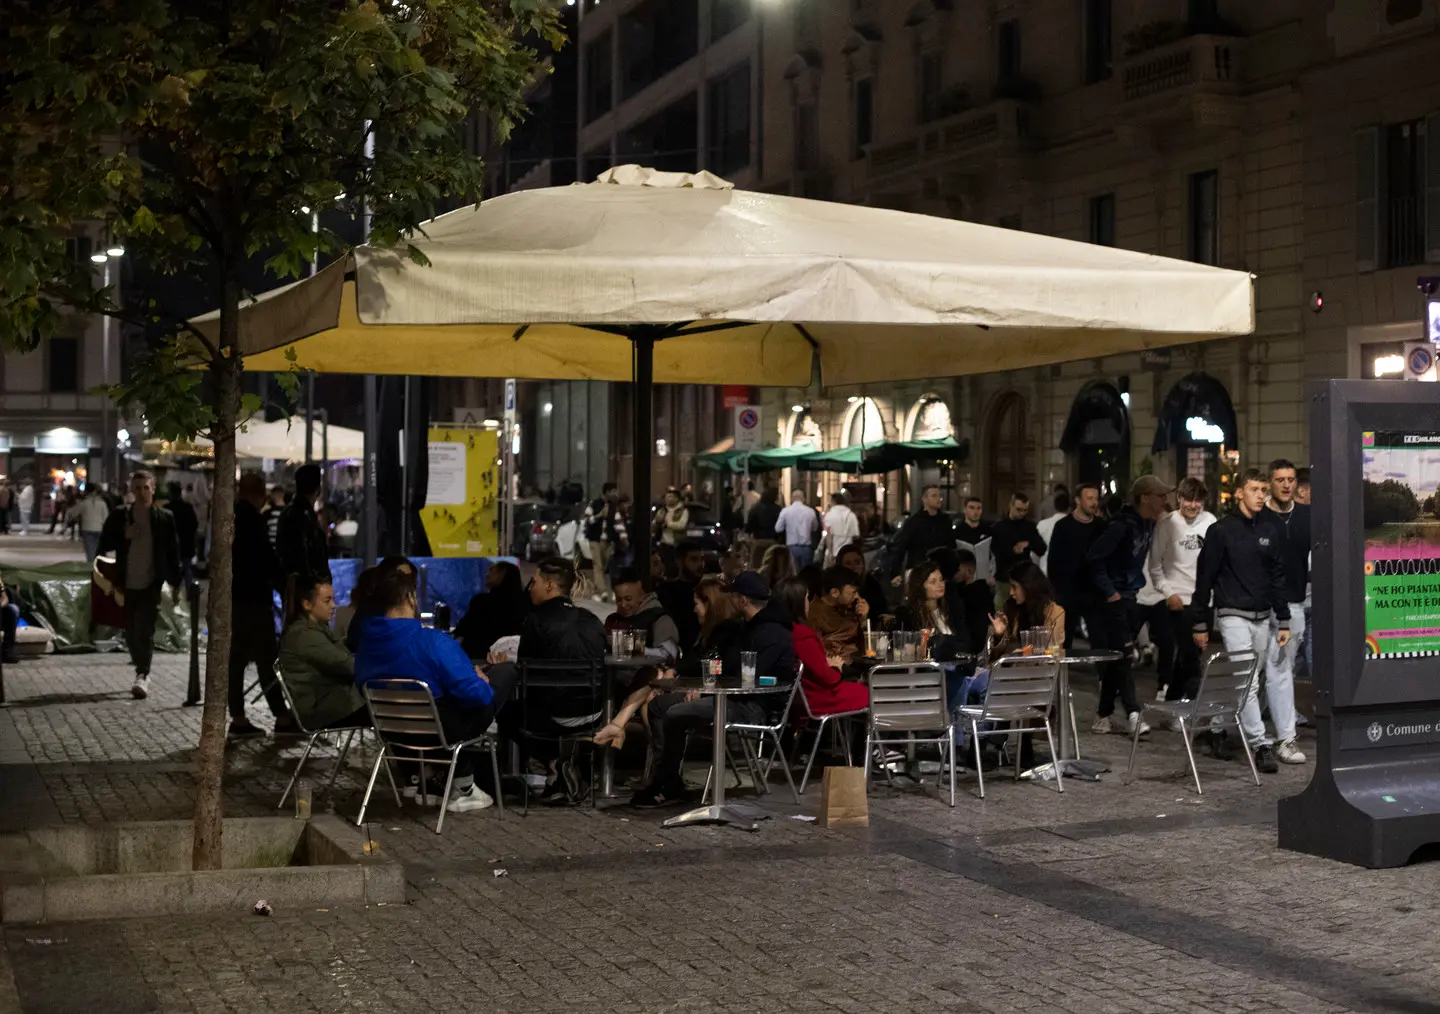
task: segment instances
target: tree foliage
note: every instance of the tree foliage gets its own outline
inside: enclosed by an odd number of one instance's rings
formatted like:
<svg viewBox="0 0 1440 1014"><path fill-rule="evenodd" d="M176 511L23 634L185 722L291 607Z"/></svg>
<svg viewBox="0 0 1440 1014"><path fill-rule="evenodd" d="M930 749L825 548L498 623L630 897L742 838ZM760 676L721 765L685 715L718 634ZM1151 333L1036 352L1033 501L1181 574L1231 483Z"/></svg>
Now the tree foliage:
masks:
<svg viewBox="0 0 1440 1014"><path fill-rule="evenodd" d="M1408 484L1394 479L1386 479L1379 483L1367 480L1362 483L1362 506L1363 526L1366 531L1386 524L1416 521L1421 513L1421 502Z"/></svg>
<svg viewBox="0 0 1440 1014"><path fill-rule="evenodd" d="M0 343L28 350L62 329L71 312L105 312L146 325L155 339L113 394L144 409L152 434L178 439L207 429L216 443L216 478L206 704L200 748L195 857L197 869L218 865L234 477L234 429L242 414L237 337L247 264L260 257L276 282L303 274L315 255L341 251L343 238L326 228L313 232L307 208L336 207L367 216L371 243L392 245L450 203L479 201L484 170L466 144L466 129L484 121L504 136L518 117L538 60L526 39L562 42L549 0L8 0L0 32ZM221 315L217 338L190 329L174 301L160 296L142 307L113 305L110 293L96 289L90 264L72 262L65 245L79 225L98 222L126 247L128 255L175 280L175 291L198 285Z"/></svg>

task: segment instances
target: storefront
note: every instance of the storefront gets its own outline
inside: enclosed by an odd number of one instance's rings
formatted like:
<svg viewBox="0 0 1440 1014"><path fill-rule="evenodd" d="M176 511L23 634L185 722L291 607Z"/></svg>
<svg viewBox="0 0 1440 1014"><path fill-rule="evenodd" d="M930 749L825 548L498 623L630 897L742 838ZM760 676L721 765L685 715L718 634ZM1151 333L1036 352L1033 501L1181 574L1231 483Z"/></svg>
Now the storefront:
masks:
<svg viewBox="0 0 1440 1014"><path fill-rule="evenodd" d="M901 436L902 441L954 438L952 415L948 404L936 394L927 394L918 399L909 411ZM947 510L954 511L959 508L954 492L954 471L952 462L910 465L907 470L908 487L910 492L907 513L918 509L918 492L930 485L939 485L945 494Z"/></svg>
<svg viewBox="0 0 1440 1014"><path fill-rule="evenodd" d="M1159 415L1152 451L1158 456L1173 450L1172 473L1174 481L1190 476L1202 480L1210 491L1211 505L1222 506L1230 499L1234 472L1239 463L1238 428L1234 408L1224 384L1212 375L1197 371L1188 375L1174 385L1166 397Z"/></svg>
<svg viewBox="0 0 1440 1014"><path fill-rule="evenodd" d="M1068 470L1075 483L1095 483L1106 493L1124 492L1131 474L1131 428L1129 408L1122 391L1108 381L1092 381L1082 388L1073 401L1060 442L1060 449L1067 457Z"/></svg>

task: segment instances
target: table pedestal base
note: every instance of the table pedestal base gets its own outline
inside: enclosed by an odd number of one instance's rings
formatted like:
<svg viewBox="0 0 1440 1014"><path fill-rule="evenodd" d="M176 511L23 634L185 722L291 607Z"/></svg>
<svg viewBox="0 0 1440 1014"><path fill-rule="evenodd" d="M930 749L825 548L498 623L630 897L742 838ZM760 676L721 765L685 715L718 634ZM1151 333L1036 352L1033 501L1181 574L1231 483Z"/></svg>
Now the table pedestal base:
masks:
<svg viewBox="0 0 1440 1014"><path fill-rule="evenodd" d="M753 832L758 831L758 820L767 819L770 815L758 807L742 804L727 804L703 806L686 812L663 822L664 827L678 827L708 823L732 824Z"/></svg>

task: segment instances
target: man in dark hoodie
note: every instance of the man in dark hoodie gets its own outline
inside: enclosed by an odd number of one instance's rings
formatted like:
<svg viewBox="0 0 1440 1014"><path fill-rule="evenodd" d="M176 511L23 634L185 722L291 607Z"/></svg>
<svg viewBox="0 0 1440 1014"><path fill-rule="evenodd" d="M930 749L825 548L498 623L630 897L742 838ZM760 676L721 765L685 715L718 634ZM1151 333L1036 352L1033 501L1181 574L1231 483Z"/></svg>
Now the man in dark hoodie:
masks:
<svg viewBox="0 0 1440 1014"><path fill-rule="evenodd" d="M1152 474L1137 477L1131 488L1132 503L1125 505L1092 543L1085 557L1090 577L1101 603L1085 617L1093 647L1122 652L1121 660L1103 664L1097 715L1091 732L1105 735L1113 730L1110 718L1118 694L1128 720L1124 732L1133 735L1138 725L1142 734L1149 729L1142 721L1131 666L1130 651L1146 616L1136 600L1145 583L1145 568L1156 521L1165 514L1171 487Z"/></svg>
<svg viewBox="0 0 1440 1014"><path fill-rule="evenodd" d="M791 618L781 604L771 602L770 589L761 575L749 571L739 574L730 586L731 599L744 620L741 636L733 640L722 660L722 677L728 680L739 680L741 652L757 653L757 673L788 682L796 677ZM694 692L659 696L649 704L651 729L658 738L659 757L650 783L631 798L631 806L643 808L661 807L683 801L686 793L681 772L687 730L710 730L714 723L714 700ZM743 695L727 702L727 716L738 722L763 721L767 713L764 705ZM724 777L724 772L716 772L715 777Z"/></svg>
<svg viewBox="0 0 1440 1014"><path fill-rule="evenodd" d="M374 590L372 599L384 613L364 619L364 629L355 663L356 683L361 687L378 680L395 679L421 680L429 687L448 739L452 742L473 738L485 732L510 696L517 675L513 666L497 666L485 674L470 660L458 642L441 631L423 627L419 621L414 573L396 569L387 572ZM471 754L462 751L456 766L452 798L443 803L451 813L478 810L493 806L494 798L475 785Z"/></svg>
<svg viewBox="0 0 1440 1014"><path fill-rule="evenodd" d="M943 510L943 492L939 486L931 485L924 488L921 499L922 507L903 522L892 543L890 565L897 584L903 579L903 573L924 561L931 550L939 548L955 548L956 542L953 518Z"/></svg>
<svg viewBox="0 0 1440 1014"><path fill-rule="evenodd" d="M274 666L278 650L275 629L273 594L283 588L285 576L269 540L262 514L267 489L260 473L246 472L238 480L232 555L232 583L231 602L232 634L229 661L229 735L234 738L264 736L264 730L251 722L245 713L244 684L247 667L254 663L267 702L275 719L274 731L278 735L299 731L275 676Z"/></svg>

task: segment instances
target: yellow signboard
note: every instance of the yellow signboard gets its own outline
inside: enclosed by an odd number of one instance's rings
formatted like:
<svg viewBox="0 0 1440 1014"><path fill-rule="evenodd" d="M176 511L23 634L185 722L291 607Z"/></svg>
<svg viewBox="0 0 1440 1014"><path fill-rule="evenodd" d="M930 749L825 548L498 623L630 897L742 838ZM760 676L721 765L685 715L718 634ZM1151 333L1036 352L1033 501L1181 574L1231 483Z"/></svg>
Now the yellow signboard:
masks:
<svg viewBox="0 0 1440 1014"><path fill-rule="evenodd" d="M500 493L499 435L497 430L458 426L432 426L428 432L428 480L426 502L421 515L433 557L474 557L499 555L498 529Z"/></svg>

